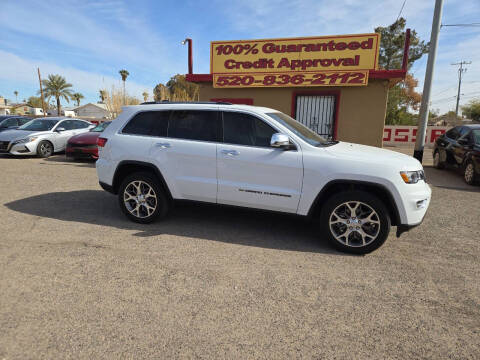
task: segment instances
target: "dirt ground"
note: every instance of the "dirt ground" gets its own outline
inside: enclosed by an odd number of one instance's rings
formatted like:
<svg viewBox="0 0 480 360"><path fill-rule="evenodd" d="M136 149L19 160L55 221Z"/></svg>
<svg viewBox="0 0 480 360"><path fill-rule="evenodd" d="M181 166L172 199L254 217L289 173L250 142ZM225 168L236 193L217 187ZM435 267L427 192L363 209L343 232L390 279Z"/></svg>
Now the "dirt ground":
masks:
<svg viewBox="0 0 480 360"><path fill-rule="evenodd" d="M178 205L167 220L150 225L130 223L119 210L116 198L99 188L93 163L69 162L62 155L45 159L0 156L0 359L100 359L221 358L290 359L294 358L379 359L447 358L458 359L478 359L480 355L480 187L467 186L456 172L426 168L427 178L433 189L433 199L424 223L399 239L392 233L382 248L366 256L351 256L332 250L304 220L295 217L197 205Z"/></svg>

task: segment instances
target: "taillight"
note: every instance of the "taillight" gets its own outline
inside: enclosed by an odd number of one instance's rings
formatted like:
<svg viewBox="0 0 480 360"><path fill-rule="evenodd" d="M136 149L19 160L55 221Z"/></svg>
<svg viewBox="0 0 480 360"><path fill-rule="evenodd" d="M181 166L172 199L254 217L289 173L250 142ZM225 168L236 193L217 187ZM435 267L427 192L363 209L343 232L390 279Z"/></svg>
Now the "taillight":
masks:
<svg viewBox="0 0 480 360"><path fill-rule="evenodd" d="M102 147L104 147L107 142L108 139L100 137L97 140L97 146Z"/></svg>

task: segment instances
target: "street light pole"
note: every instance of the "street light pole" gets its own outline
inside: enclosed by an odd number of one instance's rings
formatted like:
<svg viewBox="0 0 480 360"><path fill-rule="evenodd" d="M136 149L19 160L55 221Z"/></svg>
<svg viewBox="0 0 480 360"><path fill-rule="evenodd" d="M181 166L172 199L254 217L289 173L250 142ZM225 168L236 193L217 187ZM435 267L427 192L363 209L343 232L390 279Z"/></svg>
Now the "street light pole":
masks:
<svg viewBox="0 0 480 360"><path fill-rule="evenodd" d="M438 43L438 37L441 25L441 20L443 4L443 0L436 0L434 11L434 17L433 17L429 51L423 91L418 124L416 138L415 148L413 156L422 163L425 142L425 138L429 112L430 95L433 75Z"/></svg>

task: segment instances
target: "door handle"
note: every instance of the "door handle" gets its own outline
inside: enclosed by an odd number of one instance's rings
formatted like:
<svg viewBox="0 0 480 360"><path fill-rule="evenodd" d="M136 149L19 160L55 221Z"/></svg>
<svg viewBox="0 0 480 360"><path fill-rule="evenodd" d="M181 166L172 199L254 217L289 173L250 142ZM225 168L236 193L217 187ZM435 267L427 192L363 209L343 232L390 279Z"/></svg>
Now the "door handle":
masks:
<svg viewBox="0 0 480 360"><path fill-rule="evenodd" d="M169 148L172 146L168 143L156 143L155 146L158 147L163 148L161 149Z"/></svg>
<svg viewBox="0 0 480 360"><path fill-rule="evenodd" d="M234 156L235 156L239 155L239 152L235 150L222 150L221 153L225 155Z"/></svg>

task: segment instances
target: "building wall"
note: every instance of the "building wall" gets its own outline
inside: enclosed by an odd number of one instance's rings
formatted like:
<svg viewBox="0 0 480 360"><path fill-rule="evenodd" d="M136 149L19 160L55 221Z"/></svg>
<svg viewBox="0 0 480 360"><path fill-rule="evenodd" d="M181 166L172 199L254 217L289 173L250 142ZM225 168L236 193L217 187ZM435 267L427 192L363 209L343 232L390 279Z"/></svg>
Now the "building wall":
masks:
<svg viewBox="0 0 480 360"><path fill-rule="evenodd" d="M94 118L101 119L107 117L107 111L97 106L88 104L83 106L82 106L75 109L76 115L80 117Z"/></svg>
<svg viewBox="0 0 480 360"><path fill-rule="evenodd" d="M212 83L200 83L200 101L209 101L216 98L253 98L253 105L273 108L292 116L292 98L295 93L328 93L337 92L339 96L339 102L337 118L337 139L339 140L375 146L382 147L382 142L388 92L388 80L370 79L368 86L350 87L336 87L276 88L255 88L225 89L213 88Z"/></svg>

